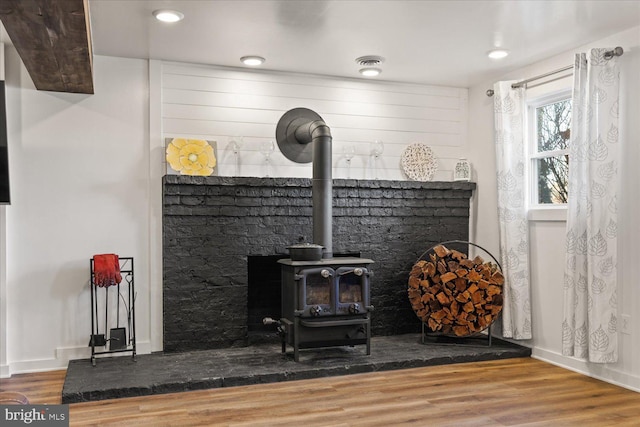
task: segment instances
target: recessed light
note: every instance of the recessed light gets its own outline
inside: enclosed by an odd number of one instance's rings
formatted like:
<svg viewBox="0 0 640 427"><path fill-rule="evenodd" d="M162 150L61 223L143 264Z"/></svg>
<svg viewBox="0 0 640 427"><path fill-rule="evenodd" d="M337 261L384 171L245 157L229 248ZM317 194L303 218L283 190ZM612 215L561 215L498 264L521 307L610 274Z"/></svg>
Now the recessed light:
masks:
<svg viewBox="0 0 640 427"><path fill-rule="evenodd" d="M383 71L378 67L384 62L384 58L380 56L374 55L361 56L363 57L356 58L355 62L359 65L363 67L359 71L359 73L366 77L376 77Z"/></svg>
<svg viewBox="0 0 640 427"><path fill-rule="evenodd" d="M374 77L379 75L382 71L381 69L373 67L367 67L359 70L360 74L367 77Z"/></svg>
<svg viewBox="0 0 640 427"><path fill-rule="evenodd" d="M489 58L494 59L501 59L507 57L510 53L506 50L502 49L496 49L489 51L487 54Z"/></svg>
<svg viewBox="0 0 640 427"><path fill-rule="evenodd" d="M159 21L172 23L173 22L177 22L183 19L184 15L180 12L174 10L163 9L159 10L152 11L153 16Z"/></svg>
<svg viewBox="0 0 640 427"><path fill-rule="evenodd" d="M261 65L265 62L265 58L258 56L252 55L254 56L244 56L240 58L241 62L249 66L257 66Z"/></svg>

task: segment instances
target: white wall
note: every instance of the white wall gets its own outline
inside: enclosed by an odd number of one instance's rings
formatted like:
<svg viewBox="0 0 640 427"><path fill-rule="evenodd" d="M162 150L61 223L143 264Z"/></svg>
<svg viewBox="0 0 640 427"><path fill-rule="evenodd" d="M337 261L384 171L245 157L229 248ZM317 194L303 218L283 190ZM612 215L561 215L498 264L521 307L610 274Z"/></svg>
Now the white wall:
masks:
<svg viewBox="0 0 640 427"><path fill-rule="evenodd" d="M6 47L7 110L12 199L12 204L6 207L6 290L7 304L6 321L0 326L6 333L6 342L1 343L8 354L1 374L66 367L68 358L87 357L90 332L89 281L89 259L96 253L114 253L135 258L137 298L136 302L138 342L142 352L149 350L149 214L148 64L143 60L94 57L95 95L89 95L36 91L13 46Z"/></svg>
<svg viewBox="0 0 640 427"><path fill-rule="evenodd" d="M142 353L162 349L162 291L161 178L164 173L164 137L183 136L217 140L221 175L233 175L233 159L225 149L230 137L243 136L240 176L263 176L262 159L256 144L273 137L277 120L288 109L301 106L316 110L328 122L334 136L334 178L347 176L341 145L352 142L358 150L352 168L352 178L370 178L369 141L381 138L385 143L380 178L405 179L400 170L400 154L409 143L421 142L432 146L441 165L435 179L451 180L453 164L465 153L467 121L467 89L384 83L254 71L96 56L94 60L95 96L36 91L14 48L7 48L8 114L13 201L6 209L6 284L1 288L7 321L0 325L7 356L0 375L66 367L68 359L88 357L90 328L89 284L89 260L94 253L114 253L135 258L136 271L138 352ZM276 152L272 176L311 176L310 165L296 165Z"/></svg>
<svg viewBox="0 0 640 427"><path fill-rule="evenodd" d="M202 65L162 63L162 125L165 138L182 137L201 138L218 142L219 175L235 175L234 155L227 147L230 140L242 137L239 176L264 176L266 172L263 154L259 151L260 143L275 139L276 123L287 110L299 107L309 108L320 115L331 129L333 140L333 156L334 178L347 178L346 160L343 155L346 144L354 146L357 154L352 161L351 178L373 178L371 167L371 141L382 140L385 148L379 164L378 177L382 179L406 179L400 167L401 152L409 145L417 142L431 146L440 164L433 180L451 180L454 165L463 152L467 141L467 89L435 86L399 84L359 79L344 79L296 74L272 73L255 70L220 68ZM271 176L298 177L311 177L311 164L295 164L276 150L272 158Z"/></svg>
<svg viewBox="0 0 640 427"><path fill-rule="evenodd" d="M565 235L565 220L530 220L530 229L533 339L526 343L532 347L534 356L565 367L640 391L640 309L640 290L637 285L637 261L640 257L640 226L637 220L640 216L640 199L636 185L640 180L640 170L637 166L640 159L640 42L640 26L597 41L503 76L497 80L520 80L573 64L573 54L578 51L585 51L590 47L609 47L622 46L625 52L619 61L621 69L621 140L622 160L620 170L623 186L619 198L619 224L623 231L619 246L618 314L630 314L632 324L632 335L620 335L620 357L618 363L606 365L591 364L561 355L562 341L563 288ZM476 225L473 240L498 254L499 242L498 233L495 155L493 140L493 100L484 93L493 86L494 80L469 88L469 133L475 137L468 148L477 173L478 187L474 201ZM568 77L527 90L527 95L533 97L571 87L573 81Z"/></svg>
<svg viewBox="0 0 640 427"><path fill-rule="evenodd" d="M7 331L6 327L7 321L6 271L6 209L5 205L0 205L0 378L8 376L9 372L7 361ZM5 81L5 64L4 55L5 47L4 43L0 42L0 80Z"/></svg>

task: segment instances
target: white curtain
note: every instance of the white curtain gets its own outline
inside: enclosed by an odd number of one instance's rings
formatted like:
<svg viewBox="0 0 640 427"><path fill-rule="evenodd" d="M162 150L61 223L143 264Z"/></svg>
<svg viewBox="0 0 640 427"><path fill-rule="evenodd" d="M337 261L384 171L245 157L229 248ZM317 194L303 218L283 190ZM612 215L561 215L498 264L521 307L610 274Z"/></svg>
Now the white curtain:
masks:
<svg viewBox="0 0 640 427"><path fill-rule="evenodd" d="M596 363L616 362L618 356L616 315L617 237L618 135L619 70L616 56L608 60L604 59L605 49L592 49L587 53L577 54L575 60L572 117L570 145L569 192L566 242L566 263L564 289L563 354L589 360Z"/></svg>
<svg viewBox="0 0 640 427"><path fill-rule="evenodd" d="M525 339L532 339L531 326L528 223L525 202L525 143L524 139L525 101L523 88L512 89L510 82L499 82L494 85L495 140L497 165L498 205L501 265L505 276L504 296L505 300L502 313L502 334L504 338Z"/></svg>

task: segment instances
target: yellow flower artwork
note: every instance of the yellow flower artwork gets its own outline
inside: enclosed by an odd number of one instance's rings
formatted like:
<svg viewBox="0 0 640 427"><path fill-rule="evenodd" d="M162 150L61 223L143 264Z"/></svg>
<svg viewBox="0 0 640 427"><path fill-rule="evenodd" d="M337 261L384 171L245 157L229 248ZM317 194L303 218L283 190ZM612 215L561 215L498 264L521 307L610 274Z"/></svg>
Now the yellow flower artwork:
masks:
<svg viewBox="0 0 640 427"><path fill-rule="evenodd" d="M189 175L208 176L213 173L217 163L217 161L213 147L208 141L197 139L173 138L167 146L166 153L166 159L171 168L183 175Z"/></svg>

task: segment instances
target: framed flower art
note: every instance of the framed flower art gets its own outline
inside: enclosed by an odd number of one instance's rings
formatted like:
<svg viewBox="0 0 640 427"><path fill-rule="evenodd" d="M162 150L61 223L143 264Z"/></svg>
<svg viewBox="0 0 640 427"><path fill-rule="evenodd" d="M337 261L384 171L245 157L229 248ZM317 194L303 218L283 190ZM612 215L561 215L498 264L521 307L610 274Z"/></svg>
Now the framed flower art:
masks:
<svg viewBox="0 0 640 427"><path fill-rule="evenodd" d="M165 142L167 146L166 150L167 174L175 174L199 176L205 176L218 175L217 160L217 145L216 141L210 141L199 139L173 138L166 138Z"/></svg>

